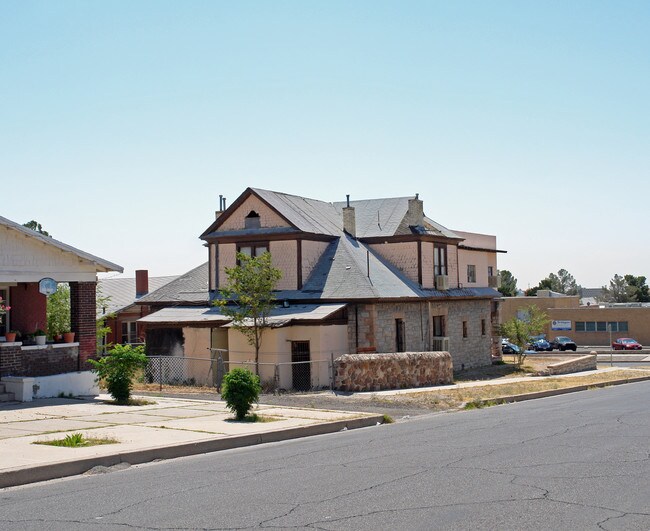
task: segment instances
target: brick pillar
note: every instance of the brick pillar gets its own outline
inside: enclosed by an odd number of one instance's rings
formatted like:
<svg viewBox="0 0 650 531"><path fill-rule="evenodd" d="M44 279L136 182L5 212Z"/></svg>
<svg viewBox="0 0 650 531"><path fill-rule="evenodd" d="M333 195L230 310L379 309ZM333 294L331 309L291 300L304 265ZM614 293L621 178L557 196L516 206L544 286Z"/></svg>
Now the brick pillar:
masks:
<svg viewBox="0 0 650 531"><path fill-rule="evenodd" d="M96 358L96 282L70 282L70 288L71 310L71 325L72 331L76 334L75 338L79 343L79 359L78 370L88 370L89 368L86 362L89 358Z"/></svg>

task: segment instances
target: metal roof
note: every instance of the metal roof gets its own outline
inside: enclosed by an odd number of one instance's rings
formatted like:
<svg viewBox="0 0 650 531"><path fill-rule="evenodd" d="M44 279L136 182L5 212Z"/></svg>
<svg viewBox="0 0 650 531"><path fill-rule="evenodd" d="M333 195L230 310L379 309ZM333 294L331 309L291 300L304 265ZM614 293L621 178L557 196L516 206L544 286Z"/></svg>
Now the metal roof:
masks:
<svg viewBox="0 0 650 531"><path fill-rule="evenodd" d="M138 299L138 304L147 304L170 303L176 304L183 303L207 303L209 299L208 286L208 280L209 272L208 261L178 277L160 288Z"/></svg>
<svg viewBox="0 0 650 531"><path fill-rule="evenodd" d="M105 307L98 310L97 316L99 319L102 315L115 313L135 304L135 302L143 297L136 298L136 283L135 278L119 278L99 279L97 286L97 294L107 299ZM164 276L162 277L149 277L148 282L151 293L179 277L176 276Z"/></svg>
<svg viewBox="0 0 650 531"><path fill-rule="evenodd" d="M210 308L180 307L162 309L137 321L154 324L180 324L184 325L209 323L210 324L226 325L232 320L223 314L221 308L215 307ZM300 304L287 307L279 306L273 309L268 319L270 326L275 327L283 326L298 321L318 321L323 320L345 307L345 304Z"/></svg>

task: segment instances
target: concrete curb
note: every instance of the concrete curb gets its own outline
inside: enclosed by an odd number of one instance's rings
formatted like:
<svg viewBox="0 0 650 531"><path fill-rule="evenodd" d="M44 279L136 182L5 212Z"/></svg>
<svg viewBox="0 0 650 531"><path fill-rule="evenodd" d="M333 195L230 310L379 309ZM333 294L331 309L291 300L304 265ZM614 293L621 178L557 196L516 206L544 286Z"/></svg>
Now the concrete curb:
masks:
<svg viewBox="0 0 650 531"><path fill-rule="evenodd" d="M512 395L481 400L474 402L484 405L495 403L511 403L572 393L574 392L583 391L593 388L602 388L606 387L650 380L650 376L644 376L640 377L630 378L597 383L543 391L527 393L518 395Z"/></svg>
<svg viewBox="0 0 650 531"><path fill-rule="evenodd" d="M383 422L383 415L373 415L354 419L349 419L254 434L201 441L119 453L82 459L74 461L28 467L0 472L0 488L10 487L82 474L97 466L110 467L121 463L138 464L159 460L202 454L243 447L338 432L345 429L349 430L373 426Z"/></svg>

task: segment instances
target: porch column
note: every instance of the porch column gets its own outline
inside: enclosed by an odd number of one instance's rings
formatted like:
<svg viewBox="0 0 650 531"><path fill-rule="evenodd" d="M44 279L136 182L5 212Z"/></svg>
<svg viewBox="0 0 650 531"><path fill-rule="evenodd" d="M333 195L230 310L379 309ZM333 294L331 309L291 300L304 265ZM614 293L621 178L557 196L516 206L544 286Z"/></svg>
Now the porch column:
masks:
<svg viewBox="0 0 650 531"><path fill-rule="evenodd" d="M72 331L76 334L75 338L79 345L79 359L78 370L88 370L89 368L86 362L89 358L97 358L96 341L96 282L70 282L71 318L71 325Z"/></svg>

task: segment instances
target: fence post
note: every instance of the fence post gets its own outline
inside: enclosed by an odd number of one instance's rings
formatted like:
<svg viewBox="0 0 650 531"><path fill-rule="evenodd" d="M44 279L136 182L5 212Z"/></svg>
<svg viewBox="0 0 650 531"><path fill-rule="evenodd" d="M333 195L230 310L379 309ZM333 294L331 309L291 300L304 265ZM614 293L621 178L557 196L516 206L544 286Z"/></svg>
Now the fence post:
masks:
<svg viewBox="0 0 650 531"><path fill-rule="evenodd" d="M274 366L274 387L275 387L274 391L276 394L279 389L280 385L279 364L276 363Z"/></svg>
<svg viewBox="0 0 650 531"><path fill-rule="evenodd" d="M160 357L158 358L159 366L159 390L162 391L162 358Z"/></svg>
<svg viewBox="0 0 650 531"><path fill-rule="evenodd" d="M330 364L331 362L330 369L331 367L330 374L330 390L332 391L334 390L335 374L334 358L334 354L335 353L331 352L330 357Z"/></svg>
<svg viewBox="0 0 650 531"><path fill-rule="evenodd" d="M217 392L221 393L221 386L225 371L223 359L220 352L218 354L217 360L216 383Z"/></svg>

